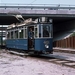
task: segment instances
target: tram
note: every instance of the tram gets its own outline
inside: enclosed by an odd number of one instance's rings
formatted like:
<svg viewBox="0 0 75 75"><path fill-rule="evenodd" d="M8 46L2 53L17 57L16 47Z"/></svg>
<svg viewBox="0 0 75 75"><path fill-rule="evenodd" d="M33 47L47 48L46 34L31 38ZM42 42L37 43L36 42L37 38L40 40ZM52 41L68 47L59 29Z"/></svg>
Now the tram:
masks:
<svg viewBox="0 0 75 75"><path fill-rule="evenodd" d="M47 53L53 53L53 32L52 23L52 19L48 19L50 20L47 22L45 17L42 17L40 20L39 18L33 21L32 18L30 18L26 20L25 20L21 23L13 24L9 25L6 32L6 39L7 37L6 42L6 48L11 49L9 50L13 49L15 50L19 50L22 51L20 50L27 52L42 53L46 54Z"/></svg>

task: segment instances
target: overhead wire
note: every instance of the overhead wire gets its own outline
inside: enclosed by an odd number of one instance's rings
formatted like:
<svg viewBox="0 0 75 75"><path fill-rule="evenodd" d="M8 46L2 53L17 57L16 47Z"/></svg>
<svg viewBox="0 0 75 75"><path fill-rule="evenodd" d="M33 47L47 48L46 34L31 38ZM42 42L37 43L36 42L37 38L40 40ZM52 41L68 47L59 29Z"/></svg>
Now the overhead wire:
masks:
<svg viewBox="0 0 75 75"><path fill-rule="evenodd" d="M33 4L36 0L34 0L29 4Z"/></svg>

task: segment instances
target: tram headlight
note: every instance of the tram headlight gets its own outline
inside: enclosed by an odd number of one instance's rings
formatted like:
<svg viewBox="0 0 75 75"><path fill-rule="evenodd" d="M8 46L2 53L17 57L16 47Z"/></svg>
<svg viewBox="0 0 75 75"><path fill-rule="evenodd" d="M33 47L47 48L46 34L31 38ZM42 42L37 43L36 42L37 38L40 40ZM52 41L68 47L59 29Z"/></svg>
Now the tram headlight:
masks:
<svg viewBox="0 0 75 75"><path fill-rule="evenodd" d="M45 45L45 48L49 48L49 45Z"/></svg>

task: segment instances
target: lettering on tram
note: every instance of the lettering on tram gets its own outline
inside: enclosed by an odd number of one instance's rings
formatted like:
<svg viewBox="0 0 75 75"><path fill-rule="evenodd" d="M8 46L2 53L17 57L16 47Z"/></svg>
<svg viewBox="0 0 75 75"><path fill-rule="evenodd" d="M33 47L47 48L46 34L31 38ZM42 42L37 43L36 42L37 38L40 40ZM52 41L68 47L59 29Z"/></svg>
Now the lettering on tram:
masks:
<svg viewBox="0 0 75 75"><path fill-rule="evenodd" d="M38 53L38 54L42 53L46 54L47 53L53 53L53 46L52 48L53 40L52 42L53 38L53 34L52 36L53 32L52 23L52 19L51 19L47 17L41 17L34 20L31 18L25 20L21 15L21 17L19 16L20 17L16 19L20 20L18 19L20 18L23 18L22 22L20 23L18 23L14 24L14 23L8 26L7 28L7 32L5 33L7 33L6 38L7 36L6 43L6 47L9 49L13 50L14 49L18 51L18 50L26 52L30 53L28 52Z"/></svg>

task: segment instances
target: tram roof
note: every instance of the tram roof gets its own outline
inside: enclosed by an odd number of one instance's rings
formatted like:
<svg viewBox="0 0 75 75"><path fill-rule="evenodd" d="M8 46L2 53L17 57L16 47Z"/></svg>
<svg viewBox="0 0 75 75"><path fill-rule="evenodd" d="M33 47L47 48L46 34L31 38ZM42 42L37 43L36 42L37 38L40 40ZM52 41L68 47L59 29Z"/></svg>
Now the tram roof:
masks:
<svg viewBox="0 0 75 75"><path fill-rule="evenodd" d="M37 22L36 20L34 21L32 21L32 18L28 18L30 19L25 20L20 23L18 23L14 24L14 23L8 26L7 29L10 29L16 27L27 25L34 24L38 23Z"/></svg>
<svg viewBox="0 0 75 75"><path fill-rule="evenodd" d="M39 22L39 19L38 18L33 21L32 18L29 18L20 22L21 23L15 23L17 24L14 23L8 26L7 29L9 29L22 26L35 24L36 26L37 23L47 23L46 18L43 17L42 19L44 19L40 21L42 22Z"/></svg>

